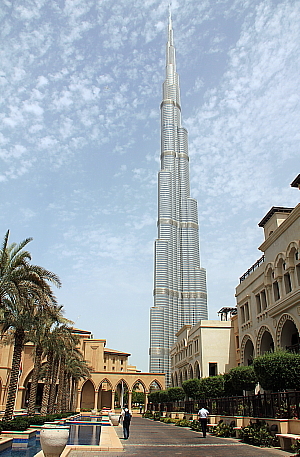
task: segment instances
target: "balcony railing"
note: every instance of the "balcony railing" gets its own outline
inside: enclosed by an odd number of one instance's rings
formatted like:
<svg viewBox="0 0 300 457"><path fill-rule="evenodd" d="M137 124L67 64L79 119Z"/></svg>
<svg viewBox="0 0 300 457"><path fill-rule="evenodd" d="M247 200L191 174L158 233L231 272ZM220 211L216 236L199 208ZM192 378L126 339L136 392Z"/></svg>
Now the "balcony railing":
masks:
<svg viewBox="0 0 300 457"><path fill-rule="evenodd" d="M265 257L263 254L262 257L255 262L240 278L240 284L243 281L252 273L265 261Z"/></svg>

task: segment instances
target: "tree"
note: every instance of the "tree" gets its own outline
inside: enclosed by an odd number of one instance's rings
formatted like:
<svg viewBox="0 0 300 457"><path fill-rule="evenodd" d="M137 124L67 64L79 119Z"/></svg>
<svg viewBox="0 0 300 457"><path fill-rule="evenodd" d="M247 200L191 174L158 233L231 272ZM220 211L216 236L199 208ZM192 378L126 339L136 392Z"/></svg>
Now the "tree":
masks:
<svg viewBox="0 0 300 457"><path fill-rule="evenodd" d="M156 390L158 391L154 391L149 394L148 398L149 402L154 403L159 403L160 401L160 392L162 391Z"/></svg>
<svg viewBox="0 0 300 457"><path fill-rule="evenodd" d="M211 398L224 396L224 376L222 375L218 375L216 376L212 376L200 379L200 387L201 397L206 398Z"/></svg>
<svg viewBox="0 0 300 457"><path fill-rule="evenodd" d="M282 391L288 389L293 389L300 390L300 354L291 353L283 350L279 350L272 353L267 353L254 359L253 364L254 370L260 384L263 389L273 391Z"/></svg>
<svg viewBox="0 0 300 457"><path fill-rule="evenodd" d="M253 366L240 366L232 368L229 372L224 374L224 381L225 393L228 395L243 395L243 391L250 391L254 390L256 385L258 381Z"/></svg>
<svg viewBox="0 0 300 457"><path fill-rule="evenodd" d="M177 401L184 400L185 396L185 391L180 387L171 387L167 389L169 400L171 402Z"/></svg>
<svg viewBox="0 0 300 457"><path fill-rule="evenodd" d="M26 339L26 333L34 326L35 318L42 309L50 309L51 306L57 306L56 299L50 287L49 282L54 284L59 288L61 284L59 278L53 273L39 266L30 264L31 257L29 251L24 251L24 247L32 240L29 238L17 245L16 243L8 244L9 234L7 230L0 253L0 322L2 329L2 334L10 330L13 336L14 344L13 356L8 391L6 407L3 420L11 420L13 415L15 400L18 384L19 372L22 352Z"/></svg>
<svg viewBox="0 0 300 457"><path fill-rule="evenodd" d="M195 379L190 379L185 381L182 383L182 387L186 395L194 400L196 400L200 397L202 393L201 388L201 380L197 378L193 378Z"/></svg>
<svg viewBox="0 0 300 457"><path fill-rule="evenodd" d="M42 357L46 350L49 336L52 327L63 322L73 323L62 317L62 306L50 308L50 312L46 309L41 311L38 315L36 315L34 328L30 330L29 337L30 341L34 343L35 347L34 354L34 366L32 374L28 407L27 415L34 415L35 413L36 398L38 383L40 377Z"/></svg>

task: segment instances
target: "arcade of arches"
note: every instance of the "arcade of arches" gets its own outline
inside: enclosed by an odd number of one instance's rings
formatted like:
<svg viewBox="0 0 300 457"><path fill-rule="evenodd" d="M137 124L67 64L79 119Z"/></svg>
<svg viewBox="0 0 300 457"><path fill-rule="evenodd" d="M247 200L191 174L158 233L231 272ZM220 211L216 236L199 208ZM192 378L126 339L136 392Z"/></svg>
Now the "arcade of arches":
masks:
<svg viewBox="0 0 300 457"><path fill-rule="evenodd" d="M128 364L128 353L106 348L106 340L92 338L91 332L74 329L74 333L79 336L79 348L91 370L89 379L80 381L78 388L74 407L77 411L82 410L100 409L104 407L114 409L115 405L126 404L131 407L133 391L144 393L144 402L146 406L148 395L153 389L165 389L165 375L156 373L142 373L133 366ZM16 411L26 408L30 386L33 364L32 356L34 348L33 343L27 343L23 349L22 359L16 403ZM3 411L5 408L13 350L12 345L1 346L0 357L0 407ZM41 403L43 388L43 380L39 381L36 403L38 407Z"/></svg>

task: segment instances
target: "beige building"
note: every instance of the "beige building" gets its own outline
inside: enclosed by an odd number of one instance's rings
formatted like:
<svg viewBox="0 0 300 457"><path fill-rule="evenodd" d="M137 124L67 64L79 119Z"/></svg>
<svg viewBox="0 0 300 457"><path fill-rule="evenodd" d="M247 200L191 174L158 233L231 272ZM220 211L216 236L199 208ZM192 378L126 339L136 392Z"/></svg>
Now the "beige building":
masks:
<svg viewBox="0 0 300 457"><path fill-rule="evenodd" d="M224 308L219 312L221 315L221 320L201 320L195 326L187 325L183 326L176 335L177 339L176 343L172 347L170 352L171 358L171 373L173 386L181 386L184 381L189 379L206 377L226 373L233 367L239 364L238 329L236 312L235 308Z"/></svg>
<svg viewBox="0 0 300 457"><path fill-rule="evenodd" d="M300 203L294 208L273 207L260 222L259 226L263 228L265 240L259 248L263 252L263 256L240 278L240 283L236 289L240 343L240 352L241 364L246 365L251 364L253 358L276 348L283 348L299 352L300 345L300 215ZM292 183L292 187L300 187L300 175Z"/></svg>
<svg viewBox="0 0 300 457"><path fill-rule="evenodd" d="M145 404L147 404L147 396L152 388L165 389L165 375L156 373L143 373L136 369L136 367L128 364L128 358L131 354L107 348L105 339L94 339L91 332L74 329L74 333L78 335L80 341L79 347L88 365L91 369L91 373L89 379L80 381L78 388L76 410L94 410L106 407L114 409L115 404L116 392L120 400L123 391L128 391L128 404L131 408L132 394L134 390L145 393ZM25 347L23 352L16 406L17 411L25 407L28 396L28 385L30 384L33 367L33 361L32 357L34 346L29 342ZM7 346L2 345L0 348L0 409L4 411L6 402L8 385L12 359L13 347L9 345ZM43 384L40 380L38 392L38 401L41 400Z"/></svg>

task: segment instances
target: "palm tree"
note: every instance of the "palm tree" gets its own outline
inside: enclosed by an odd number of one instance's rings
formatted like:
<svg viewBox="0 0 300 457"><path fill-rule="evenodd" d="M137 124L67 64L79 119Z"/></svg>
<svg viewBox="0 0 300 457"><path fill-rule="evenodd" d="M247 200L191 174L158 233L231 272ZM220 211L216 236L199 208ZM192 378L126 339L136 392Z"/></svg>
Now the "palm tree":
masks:
<svg viewBox="0 0 300 457"><path fill-rule="evenodd" d="M42 401L41 414L52 413L54 412L54 408L56 397L57 395L58 407L61 403L62 395L62 380L58 395L57 391L58 370L60 372L60 380L63 376L64 357L65 358L67 349L70 345L70 341L74 340L72 346L75 348L78 341L76 337L72 332L72 328L68 325L71 321L68 322L53 328L49 334L46 343L45 353L47 360L45 367L46 369L45 378Z"/></svg>
<svg viewBox="0 0 300 457"><path fill-rule="evenodd" d="M67 361L71 357L76 353L80 353L78 348L76 347L79 342L78 336L72 332L73 329L69 327L63 336L64 340L63 350L60 353L60 365L58 378L59 378L58 388L57 395L57 401L56 412L62 412L66 408L65 404L66 394L66 389L65 376Z"/></svg>
<svg viewBox="0 0 300 457"><path fill-rule="evenodd" d="M2 333L11 331L14 341L14 347L12 363L5 414L2 420L12 420L18 383L19 373L22 352L26 339L26 333L33 327L36 318L42 310L48 310L50 314L57 305L56 299L50 287L49 282L53 283L59 288L61 284L59 278L53 273L39 266L30 264L31 257L29 252L22 249L32 240L29 238L17 245L16 243L8 244L9 231L7 231L0 253L0 323L2 327Z"/></svg>
<svg viewBox="0 0 300 457"><path fill-rule="evenodd" d="M65 365L64 381L65 391L65 395L62 397L66 399L66 401L62 403L62 411L73 411L74 406L76 405L76 399L77 393L78 383L81 378L86 378L90 376L90 371L85 360L84 359L82 354L79 350L75 350L70 353L66 360Z"/></svg>
<svg viewBox="0 0 300 457"><path fill-rule="evenodd" d="M28 407L28 415L34 415L35 413L36 396L37 392L38 382L41 372L42 357L47 347L48 340L51 329L56 325L64 322L73 323L62 317L62 306L59 307L53 307L50 314L48 310L44 310L36 316L35 326L30 333L30 341L34 343L35 347L34 352L34 366L31 378L31 383Z"/></svg>

